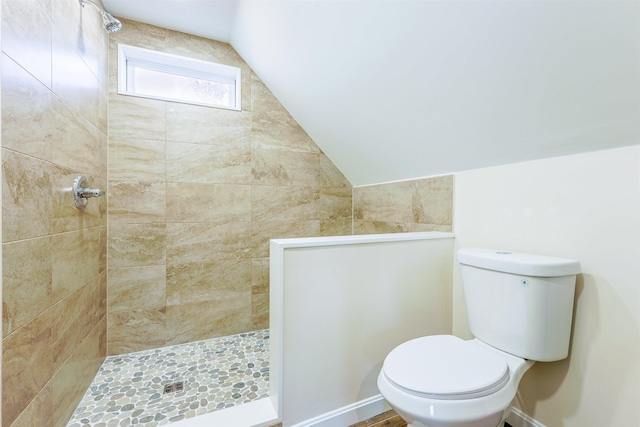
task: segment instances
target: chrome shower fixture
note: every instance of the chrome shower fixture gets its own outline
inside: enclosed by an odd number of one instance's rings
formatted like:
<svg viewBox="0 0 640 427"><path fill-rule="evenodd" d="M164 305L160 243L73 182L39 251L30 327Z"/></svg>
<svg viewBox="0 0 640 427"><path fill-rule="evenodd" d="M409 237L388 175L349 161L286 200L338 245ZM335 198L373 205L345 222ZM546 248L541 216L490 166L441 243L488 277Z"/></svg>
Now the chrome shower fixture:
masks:
<svg viewBox="0 0 640 427"><path fill-rule="evenodd" d="M89 188L87 186L87 179L83 176L78 176L74 181L72 190L76 207L80 210L84 210L87 204L89 198L104 196L105 194L102 190Z"/></svg>
<svg viewBox="0 0 640 427"><path fill-rule="evenodd" d="M89 4L97 8L101 14L103 22L104 28L105 26L106 31L110 33L119 31L122 27L122 23L117 19L103 9L102 7L90 0L78 0L82 8L85 4Z"/></svg>

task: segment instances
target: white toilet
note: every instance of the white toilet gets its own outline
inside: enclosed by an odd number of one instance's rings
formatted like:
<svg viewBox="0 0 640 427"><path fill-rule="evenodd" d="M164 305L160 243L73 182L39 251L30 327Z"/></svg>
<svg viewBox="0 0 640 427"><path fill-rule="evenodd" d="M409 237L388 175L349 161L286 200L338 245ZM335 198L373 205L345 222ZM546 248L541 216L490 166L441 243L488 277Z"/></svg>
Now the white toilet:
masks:
<svg viewBox="0 0 640 427"><path fill-rule="evenodd" d="M390 352L378 377L378 387L384 398L411 427L498 427L508 415L522 377L535 361L551 362L567 358L570 338L576 275L580 272L579 262L575 260L484 249L460 249L456 255L461 267L462 279L470 329L475 338L467 341L448 335L426 336L403 343Z"/></svg>

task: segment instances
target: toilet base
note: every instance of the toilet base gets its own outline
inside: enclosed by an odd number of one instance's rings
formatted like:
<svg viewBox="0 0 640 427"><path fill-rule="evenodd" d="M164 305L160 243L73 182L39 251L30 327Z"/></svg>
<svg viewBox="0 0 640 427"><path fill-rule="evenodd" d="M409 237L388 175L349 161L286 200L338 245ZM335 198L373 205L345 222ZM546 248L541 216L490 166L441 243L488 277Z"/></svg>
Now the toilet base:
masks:
<svg viewBox="0 0 640 427"><path fill-rule="evenodd" d="M415 423L409 423L408 422L407 427L431 427L426 425L418 422L413 422ZM494 427L503 427L503 421L501 421Z"/></svg>
<svg viewBox="0 0 640 427"><path fill-rule="evenodd" d="M424 424L418 421L408 422L407 427L503 427L504 413L498 413L480 420L476 420L464 422L456 421L458 422L447 422L437 421L433 424ZM406 418L399 414L405 421L411 417Z"/></svg>

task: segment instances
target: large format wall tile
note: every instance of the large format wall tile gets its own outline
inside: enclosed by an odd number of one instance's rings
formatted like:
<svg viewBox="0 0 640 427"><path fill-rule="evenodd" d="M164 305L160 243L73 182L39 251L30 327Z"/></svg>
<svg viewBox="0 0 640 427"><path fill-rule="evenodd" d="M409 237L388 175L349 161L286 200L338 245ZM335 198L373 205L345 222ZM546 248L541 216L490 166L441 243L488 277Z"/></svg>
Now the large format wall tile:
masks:
<svg viewBox="0 0 640 427"><path fill-rule="evenodd" d="M349 235L353 234L353 222L351 218L347 219L321 220L320 223L320 236L336 236Z"/></svg>
<svg viewBox="0 0 640 427"><path fill-rule="evenodd" d="M139 181L164 182L166 178L165 155L165 141L141 139L121 138L113 138L109 137L108 156L109 160L108 169L109 180L118 181Z"/></svg>
<svg viewBox="0 0 640 427"><path fill-rule="evenodd" d="M155 140L165 141L165 102L137 97L111 94L109 98L109 122L108 133L110 138L125 138Z"/></svg>
<svg viewBox="0 0 640 427"><path fill-rule="evenodd" d="M19 416L12 425L12 427L29 427L33 426L44 427L54 427L52 415L53 411L53 400L51 390L51 383L49 382L40 391Z"/></svg>
<svg viewBox="0 0 640 427"><path fill-rule="evenodd" d="M340 187L336 188L325 187L320 189L319 202L319 210L320 218L328 220L345 219L351 219L352 215L352 192L350 188Z"/></svg>
<svg viewBox="0 0 640 427"><path fill-rule="evenodd" d="M68 31L72 28L59 28L54 25L52 44L52 88L55 93L81 115L93 124L97 124L99 115L100 81L83 60L79 50L84 42L82 38L82 24L79 19L71 25L74 31Z"/></svg>
<svg viewBox="0 0 640 427"><path fill-rule="evenodd" d="M269 293L270 289L269 284L269 258L255 258L252 262L252 275L251 298L251 321L253 329L264 329L269 327Z"/></svg>
<svg viewBox="0 0 640 427"><path fill-rule="evenodd" d="M289 221L320 220L320 191L317 187L269 186L254 186L252 197L252 219L255 221Z"/></svg>
<svg viewBox="0 0 640 427"><path fill-rule="evenodd" d="M241 68L243 72L250 72L250 68L237 53L230 44L200 37L194 35L168 30L166 41L166 52L173 54L201 60L224 64Z"/></svg>
<svg viewBox="0 0 640 427"><path fill-rule="evenodd" d="M167 307L167 344L170 345L205 339L210 337L230 335L250 330L251 324L251 291L248 289L242 292L224 293L216 294L215 299L181 304Z"/></svg>
<svg viewBox="0 0 640 427"><path fill-rule="evenodd" d="M95 279L99 274L100 238L100 230L97 226L90 229L84 229L67 233L56 234L51 237L52 245L52 291L53 301L57 301L79 289L91 280Z"/></svg>
<svg viewBox="0 0 640 427"><path fill-rule="evenodd" d="M52 252L50 236L40 238L20 241L4 245L2 254L3 276L3 336L7 336L48 308L52 303Z"/></svg>
<svg viewBox="0 0 640 427"><path fill-rule="evenodd" d="M255 330L269 328L269 293L263 293L259 294L251 294L251 328Z"/></svg>
<svg viewBox="0 0 640 427"><path fill-rule="evenodd" d="M269 327L269 258L254 258L251 264L251 324L254 329L264 329Z"/></svg>
<svg viewBox="0 0 640 427"><path fill-rule="evenodd" d="M246 111L238 111L178 103L167 103L166 122L166 133L168 141L219 145L224 143L233 141L249 127L251 122L251 114Z"/></svg>
<svg viewBox="0 0 640 427"><path fill-rule="evenodd" d="M166 335L165 308L148 310L144 309L129 311L119 311L108 314L108 354L112 355L143 350L153 348L157 348L166 345Z"/></svg>
<svg viewBox="0 0 640 427"><path fill-rule="evenodd" d="M54 119L53 144L52 155L53 161L58 164L75 170L86 171L90 174L104 177L106 170L106 157L104 156L102 144L106 144L106 140L95 125L77 113L74 109L61 99L54 97L53 101Z"/></svg>
<svg viewBox="0 0 640 427"><path fill-rule="evenodd" d="M73 28L77 30L75 31L77 44L83 48L77 50L82 60L86 64L93 75L97 77L101 85L106 91L107 87L108 59L107 55L109 34L105 32L102 23L102 17L90 7L78 8L76 2L66 2L61 2L63 7L58 7L54 8L53 22L55 27L62 30Z"/></svg>
<svg viewBox="0 0 640 427"><path fill-rule="evenodd" d="M54 369L58 370L91 331L106 314L104 299L106 298L106 279L97 277L77 291L65 298L54 307L55 317L52 324L52 336Z"/></svg>
<svg viewBox="0 0 640 427"><path fill-rule="evenodd" d="M321 152L320 157L320 174L321 184L323 187L340 188L348 188L350 191L352 187L350 183L325 154Z"/></svg>
<svg viewBox="0 0 640 427"><path fill-rule="evenodd" d="M109 96L108 91L105 87L101 87L99 96L98 101L99 101L98 110L98 121L97 126L101 133L107 136L108 130L108 102ZM105 148L106 151L106 145Z"/></svg>
<svg viewBox="0 0 640 427"><path fill-rule="evenodd" d="M318 153L299 152L280 149L268 149L257 147L254 138L252 153L252 174L254 181L258 185L281 186L285 185L296 186L313 186L318 187L320 184L320 158Z"/></svg>
<svg viewBox="0 0 640 427"><path fill-rule="evenodd" d="M112 223L164 223L166 220L166 187L165 183L159 182L110 182L108 189L108 199L109 221Z"/></svg>
<svg viewBox="0 0 640 427"><path fill-rule="evenodd" d="M167 181L172 182L247 184L251 184L251 153L249 133L245 128L231 128L236 132L227 143L211 145L207 144L193 144L168 142L166 148L167 170Z"/></svg>
<svg viewBox="0 0 640 427"><path fill-rule="evenodd" d="M113 223L109 225L108 252L108 262L110 268L116 268L164 264L166 257L166 228L165 224L121 224Z"/></svg>
<svg viewBox="0 0 640 427"><path fill-rule="evenodd" d="M2 375L2 387L6 391L2 393L2 420L3 426L9 426L28 405L51 378L54 371L53 367L52 340L51 325L54 319L53 310L47 310L26 324L3 340Z"/></svg>
<svg viewBox="0 0 640 427"><path fill-rule="evenodd" d="M278 147L291 151L318 153L321 151L314 142L256 75L252 73L252 105L253 109L252 120L252 138L259 146Z"/></svg>
<svg viewBox="0 0 640 427"><path fill-rule="evenodd" d="M413 199L414 215L420 223L425 223L441 225L448 225L452 224L453 212L453 175L447 176L418 180L413 190Z"/></svg>
<svg viewBox="0 0 640 427"><path fill-rule="evenodd" d="M98 257L99 273L106 271L107 267L107 241L108 235L107 231L107 226L99 227L99 240Z"/></svg>
<svg viewBox="0 0 640 427"><path fill-rule="evenodd" d="M157 265L155 266L131 267L126 268L110 269L108 272L108 282L109 290L107 304L109 312L112 313L119 311L129 311L141 309L160 309L165 307L166 303L166 265Z"/></svg>
<svg viewBox="0 0 640 427"><path fill-rule="evenodd" d="M51 381L52 389L52 404L53 408L52 417L54 426L66 425L99 368L106 354L106 323L104 317L90 332L82 342L54 375Z"/></svg>
<svg viewBox="0 0 640 427"><path fill-rule="evenodd" d="M52 214L52 177L51 164L3 149L2 154L3 189L2 194L3 218L3 241L5 242L47 235L51 232Z"/></svg>
<svg viewBox="0 0 640 427"><path fill-rule="evenodd" d="M268 293L270 284L269 281L269 271L270 261L268 257L263 258L254 258L252 261L252 276L251 280L252 286L252 294L261 294Z"/></svg>
<svg viewBox="0 0 640 427"><path fill-rule="evenodd" d="M245 185L188 183L167 183L167 222L242 222L251 220L251 186Z"/></svg>
<svg viewBox="0 0 640 427"><path fill-rule="evenodd" d="M42 159L51 160L52 141L54 121L52 105L52 95L49 89L6 55L2 57L2 143L3 147Z"/></svg>
<svg viewBox="0 0 640 427"><path fill-rule="evenodd" d="M354 219L359 219L371 221L379 221L405 223L410 223L417 222L413 212L411 188L405 181L394 185L389 184L361 187L354 188Z"/></svg>
<svg viewBox="0 0 640 427"><path fill-rule="evenodd" d="M50 18L52 9L51 0L22 0L18 1L2 1L2 50L31 74L48 87L51 88L51 53L52 23Z"/></svg>
<svg viewBox="0 0 640 427"><path fill-rule="evenodd" d="M221 222L217 223L167 223L167 265L180 263L203 262L225 259L246 259L251 257L251 222Z"/></svg>
<svg viewBox="0 0 640 427"><path fill-rule="evenodd" d="M208 300L215 300L221 293L231 297L234 293L244 294L252 287L251 276L251 260L223 260L211 262L207 262L172 264L167 269L167 305L173 305Z"/></svg>

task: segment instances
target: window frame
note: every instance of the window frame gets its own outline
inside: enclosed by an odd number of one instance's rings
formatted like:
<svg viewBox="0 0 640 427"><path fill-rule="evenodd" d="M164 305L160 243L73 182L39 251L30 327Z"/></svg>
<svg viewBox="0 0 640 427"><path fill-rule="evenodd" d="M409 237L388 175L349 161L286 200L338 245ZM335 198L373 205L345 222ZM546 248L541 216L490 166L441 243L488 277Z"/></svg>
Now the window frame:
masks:
<svg viewBox="0 0 640 427"><path fill-rule="evenodd" d="M118 94L195 105L232 110L241 111L241 69L237 67L175 55L157 51L122 44L118 44ZM230 105L191 101L186 99L179 99L154 95L143 94L135 92L135 84L132 78L136 64L140 69L144 69L187 77L207 80L227 84L233 84L235 90L230 91Z"/></svg>

